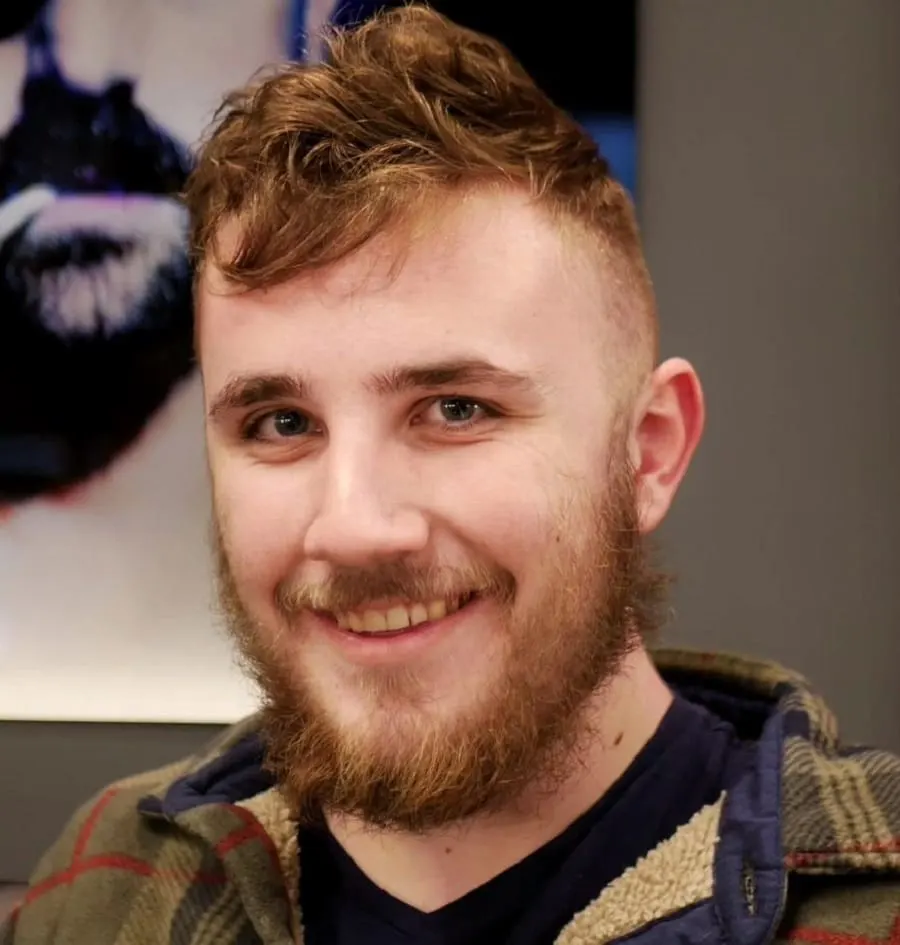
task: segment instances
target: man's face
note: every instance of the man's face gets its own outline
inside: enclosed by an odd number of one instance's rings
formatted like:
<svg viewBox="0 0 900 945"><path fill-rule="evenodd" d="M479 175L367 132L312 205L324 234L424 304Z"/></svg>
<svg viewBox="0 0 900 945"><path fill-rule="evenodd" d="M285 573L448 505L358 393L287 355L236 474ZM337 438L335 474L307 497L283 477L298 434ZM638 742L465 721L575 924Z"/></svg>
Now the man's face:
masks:
<svg viewBox="0 0 900 945"><path fill-rule="evenodd" d="M643 567L620 398L603 351L613 343L602 278L545 217L517 196L472 195L406 247L383 239L332 269L266 292L229 295L201 285L199 340L207 409L223 604L240 646L265 693L272 766L302 810L320 805L411 830L440 825L510 801L534 777L556 775L583 733L582 711L634 642L628 615L651 599L655 586Z"/></svg>

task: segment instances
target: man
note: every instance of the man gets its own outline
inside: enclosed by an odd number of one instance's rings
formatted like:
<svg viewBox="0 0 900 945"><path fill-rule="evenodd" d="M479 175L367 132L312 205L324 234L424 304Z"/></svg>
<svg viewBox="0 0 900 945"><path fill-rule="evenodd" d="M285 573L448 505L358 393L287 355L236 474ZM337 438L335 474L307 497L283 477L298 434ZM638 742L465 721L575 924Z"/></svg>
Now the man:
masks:
<svg viewBox="0 0 900 945"><path fill-rule="evenodd" d="M204 386L222 604L241 652L264 694L263 709L197 757L114 786L83 808L39 866L27 898L0 938L5 943L420 943L537 943L896 942L900 933L900 758L839 745L832 717L799 677L775 666L741 659L649 651L663 597L644 544L666 513L701 435L704 410L699 380L687 361L657 361L655 308L630 204L583 131L548 102L500 46L413 5L335 38L327 66L287 68L229 100L187 190L197 268L197 341Z"/></svg>

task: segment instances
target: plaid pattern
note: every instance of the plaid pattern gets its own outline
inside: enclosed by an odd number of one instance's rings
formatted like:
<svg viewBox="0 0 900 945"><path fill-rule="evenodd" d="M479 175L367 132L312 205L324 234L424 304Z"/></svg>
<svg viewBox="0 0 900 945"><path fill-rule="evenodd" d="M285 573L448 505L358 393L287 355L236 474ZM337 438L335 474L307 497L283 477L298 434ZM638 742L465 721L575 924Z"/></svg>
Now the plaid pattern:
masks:
<svg viewBox="0 0 900 945"><path fill-rule="evenodd" d="M785 732L781 790L782 832L785 865L788 871L788 898L775 943L806 943L810 945L900 945L900 756L876 749L845 746L840 742L837 719L803 677L772 663L752 661L738 656L658 650L657 661L665 674L687 675L728 692L775 699Z"/></svg>
<svg viewBox="0 0 900 945"><path fill-rule="evenodd" d="M0 945L297 945L303 941L299 918L296 832L276 787L242 803L211 802L170 817L138 814L137 801L147 795L162 796L173 781L203 767L253 730L257 720L249 719L223 734L206 752L167 768L117 783L79 810L36 869L24 900L0 930ZM772 942L817 945L900 945L900 758L882 751L841 747L834 717L800 677L772 664L718 655L659 650L655 658L668 678L716 687L730 694L774 698L784 731L782 770L782 845L788 879L786 903ZM643 927L649 914L645 896L639 917L616 916L616 937L627 937ZM609 936L578 936L579 945L601 945ZM627 875L604 892L608 901Z"/></svg>
<svg viewBox="0 0 900 945"><path fill-rule="evenodd" d="M900 758L889 752L868 748L854 748L840 744L837 721L822 699L812 691L803 677L775 665L732 656L661 650L655 656L665 675L686 675L730 693L776 700L785 731L782 788L782 831L788 869L797 874L828 874L849 871L888 871L900 874Z"/></svg>

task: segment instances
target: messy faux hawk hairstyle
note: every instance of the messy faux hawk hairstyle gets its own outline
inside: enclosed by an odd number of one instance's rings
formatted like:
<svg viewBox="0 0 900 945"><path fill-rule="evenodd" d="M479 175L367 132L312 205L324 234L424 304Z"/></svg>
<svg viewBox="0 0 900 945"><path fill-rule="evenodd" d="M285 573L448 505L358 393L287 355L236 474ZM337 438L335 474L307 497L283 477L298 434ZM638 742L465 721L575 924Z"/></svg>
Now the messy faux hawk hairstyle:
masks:
<svg viewBox="0 0 900 945"><path fill-rule="evenodd" d="M413 4L379 13L356 28L333 31L326 39L326 57L320 64L290 63L226 98L205 140L184 195L190 215L190 252L198 275L210 260L232 287L250 289L275 286L305 272L338 263L380 233L421 216L423 206L464 189L495 185L522 188L555 217L593 236L618 284L629 289L629 317L650 328L655 349L655 309L632 203L585 130L548 99L504 46L495 40L459 26L425 5ZM225 227L238 238L219 239Z"/></svg>

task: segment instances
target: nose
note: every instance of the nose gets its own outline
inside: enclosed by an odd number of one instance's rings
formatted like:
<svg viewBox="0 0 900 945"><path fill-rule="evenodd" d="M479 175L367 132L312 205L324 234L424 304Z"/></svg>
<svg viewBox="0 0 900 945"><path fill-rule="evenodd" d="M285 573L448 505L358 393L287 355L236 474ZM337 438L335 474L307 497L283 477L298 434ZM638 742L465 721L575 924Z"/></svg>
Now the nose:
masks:
<svg viewBox="0 0 900 945"><path fill-rule="evenodd" d="M399 558L422 551L429 541L428 516L406 496L402 501L390 498L401 494L403 471L387 469L384 457L354 455L332 456L323 466L319 506L305 533L303 549L306 558L338 565L362 567L381 560Z"/></svg>

